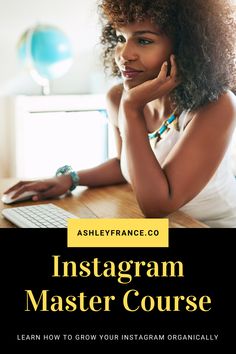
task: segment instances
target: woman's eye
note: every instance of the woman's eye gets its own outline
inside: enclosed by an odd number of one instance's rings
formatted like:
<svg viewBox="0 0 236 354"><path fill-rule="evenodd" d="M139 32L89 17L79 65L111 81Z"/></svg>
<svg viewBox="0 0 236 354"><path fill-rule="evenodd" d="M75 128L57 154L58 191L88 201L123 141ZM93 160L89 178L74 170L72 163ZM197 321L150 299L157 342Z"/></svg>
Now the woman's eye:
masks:
<svg viewBox="0 0 236 354"><path fill-rule="evenodd" d="M138 41L139 44L143 45L147 45L153 43L153 41L147 39L141 38L139 38Z"/></svg>
<svg viewBox="0 0 236 354"><path fill-rule="evenodd" d="M119 34L116 38L117 42L122 43L126 42L125 41L125 40L124 36L120 35Z"/></svg>

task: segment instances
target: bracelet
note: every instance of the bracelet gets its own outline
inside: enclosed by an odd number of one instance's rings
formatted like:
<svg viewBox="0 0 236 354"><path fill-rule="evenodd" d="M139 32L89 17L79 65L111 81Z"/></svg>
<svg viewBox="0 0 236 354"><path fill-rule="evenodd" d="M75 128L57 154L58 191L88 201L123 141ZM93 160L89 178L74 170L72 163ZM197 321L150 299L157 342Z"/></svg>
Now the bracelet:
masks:
<svg viewBox="0 0 236 354"><path fill-rule="evenodd" d="M68 189L71 191L73 191L79 184L79 177L77 173L73 170L71 166L67 165L64 166L59 168L58 168L56 172L56 176L65 175L70 175L70 176L72 180L72 186Z"/></svg>

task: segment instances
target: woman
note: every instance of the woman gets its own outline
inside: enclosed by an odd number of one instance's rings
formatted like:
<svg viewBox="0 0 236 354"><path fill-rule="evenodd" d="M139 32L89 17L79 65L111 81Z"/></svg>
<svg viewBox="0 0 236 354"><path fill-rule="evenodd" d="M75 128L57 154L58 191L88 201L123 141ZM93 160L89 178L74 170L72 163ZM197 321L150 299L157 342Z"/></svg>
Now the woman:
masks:
<svg viewBox="0 0 236 354"><path fill-rule="evenodd" d="M236 227L236 182L230 166L230 147L236 120L236 100L232 91L236 82L235 57L235 23L228 2L223 0L155 0L102 0L100 6L103 23L103 32L101 40L104 48L104 60L106 68L111 68L113 75L122 77L122 83L112 88L107 94L109 119L114 128L117 147L117 157L95 168L76 172L67 168L59 169L57 177L33 182L28 181L20 182L7 191L16 191L16 196L25 191L34 190L38 194L31 199L38 200L58 196L73 188L78 184L89 186L100 186L127 182L131 184L139 204L146 217L164 217L178 209L182 210L212 227Z"/></svg>

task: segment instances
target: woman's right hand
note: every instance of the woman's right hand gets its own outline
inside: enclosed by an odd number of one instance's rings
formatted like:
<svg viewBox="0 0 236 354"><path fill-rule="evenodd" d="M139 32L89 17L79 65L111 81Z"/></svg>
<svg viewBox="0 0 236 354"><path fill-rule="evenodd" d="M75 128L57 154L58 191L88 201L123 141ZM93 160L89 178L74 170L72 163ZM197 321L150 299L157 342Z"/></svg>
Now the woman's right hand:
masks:
<svg viewBox="0 0 236 354"><path fill-rule="evenodd" d="M57 197L66 193L72 185L72 181L70 175L63 175L61 176L55 177L47 179L31 181L21 181L16 184L3 193L6 194L14 192L13 198L18 196L27 191L33 191L38 193L32 197L32 200L36 201L50 198Z"/></svg>
<svg viewBox="0 0 236 354"><path fill-rule="evenodd" d="M121 102L122 103L132 107L132 110L136 110L143 111L146 104L154 100L159 99L164 96L166 96L181 83L181 79L178 76L178 71L175 56L172 54L170 57L170 62L171 66L170 70L170 74L168 76L168 64L166 60L162 65L161 69L157 77L153 79L144 82L128 90L123 90Z"/></svg>

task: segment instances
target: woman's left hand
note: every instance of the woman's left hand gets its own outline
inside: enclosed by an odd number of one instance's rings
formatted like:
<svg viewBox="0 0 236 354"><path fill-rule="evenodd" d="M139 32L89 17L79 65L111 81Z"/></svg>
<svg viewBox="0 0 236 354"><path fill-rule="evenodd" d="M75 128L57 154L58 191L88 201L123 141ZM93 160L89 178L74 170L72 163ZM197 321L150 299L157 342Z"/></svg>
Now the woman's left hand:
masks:
<svg viewBox="0 0 236 354"><path fill-rule="evenodd" d="M177 76L177 68L174 55L171 55L170 59L171 65L170 75L167 76L168 67L168 63L166 62L163 63L160 71L157 77L151 80L149 80L127 91L123 90L122 100L124 104L127 104L133 108L131 109L142 110L147 103L164 96L170 93L173 89L179 85L181 81Z"/></svg>

